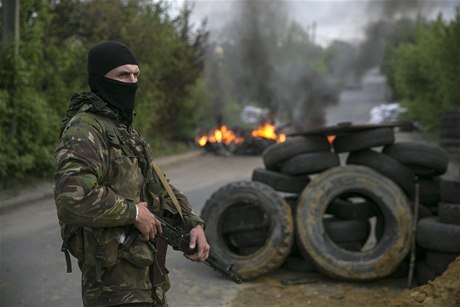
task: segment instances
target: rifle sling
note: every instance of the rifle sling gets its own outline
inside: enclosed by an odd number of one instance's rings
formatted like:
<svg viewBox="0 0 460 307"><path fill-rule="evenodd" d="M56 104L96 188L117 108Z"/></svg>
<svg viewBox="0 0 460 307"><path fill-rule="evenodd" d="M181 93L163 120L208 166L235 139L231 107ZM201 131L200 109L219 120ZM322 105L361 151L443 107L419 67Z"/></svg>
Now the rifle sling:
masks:
<svg viewBox="0 0 460 307"><path fill-rule="evenodd" d="M185 221L183 216L182 209L174 193L173 192L171 187L169 183L161 170L156 162L152 159L151 162L152 165L161 182L163 186L167 192L173 203L181 218L185 225Z"/></svg>

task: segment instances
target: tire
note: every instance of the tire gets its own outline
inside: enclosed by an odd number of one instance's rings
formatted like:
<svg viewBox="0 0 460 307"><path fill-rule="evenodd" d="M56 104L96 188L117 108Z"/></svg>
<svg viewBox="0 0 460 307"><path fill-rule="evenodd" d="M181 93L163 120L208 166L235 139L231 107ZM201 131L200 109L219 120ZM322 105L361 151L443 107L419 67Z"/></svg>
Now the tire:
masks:
<svg viewBox="0 0 460 307"><path fill-rule="evenodd" d="M333 242L337 244L342 243L347 243L360 242L362 246L367 240L369 236L370 229L370 225L368 221L358 220L342 220L332 217L324 217L323 222L325 232Z"/></svg>
<svg viewBox="0 0 460 307"><path fill-rule="evenodd" d="M417 243L424 248L429 250L448 253L460 253L460 225L448 224L441 223L438 217L429 217L418 221L416 236Z"/></svg>
<svg viewBox="0 0 460 307"><path fill-rule="evenodd" d="M389 178L399 185L409 197L411 200L414 196L415 186L415 177L413 171L409 168L396 160L384 154L370 150L365 150L361 151L356 151L350 153L347 159L347 164L363 165L371 168L383 175Z"/></svg>
<svg viewBox="0 0 460 307"><path fill-rule="evenodd" d="M340 243L336 244L341 248L349 251L360 252L364 244L363 242L348 242L344 243Z"/></svg>
<svg viewBox="0 0 460 307"><path fill-rule="evenodd" d="M302 176L292 176L273 171L268 170L263 168L257 168L253 170L252 176L252 180L255 181L264 183L268 185L277 191L283 192L300 194L305 187L310 181L310 177L306 175Z"/></svg>
<svg viewBox="0 0 460 307"><path fill-rule="evenodd" d="M310 256L321 271L334 278L352 280L372 280L390 275L397 267L408 253L410 246L409 242L412 225L412 217L408 201L401 189L390 180L367 167L347 165L349 166L336 167L322 173L315 177L302 193L297 208L296 223L301 252ZM325 229L322 218L327 206L333 199L351 193L363 195L375 202L385 221L382 238L375 247L369 250L356 253L345 250L339 247L330 239L324 235Z"/></svg>
<svg viewBox="0 0 460 307"><path fill-rule="evenodd" d="M451 224L455 224L460 225L460 203L458 204L453 204L441 202L439 205L438 210L439 218L441 223Z"/></svg>
<svg viewBox="0 0 460 307"><path fill-rule="evenodd" d="M261 210L259 206L250 204L243 206L234 206L227 209L225 213L225 216L222 221L221 228L222 232L229 234L234 233L248 232L265 228L269 227L269 219L263 210Z"/></svg>
<svg viewBox="0 0 460 307"><path fill-rule="evenodd" d="M292 256L288 256L284 263L283 262L282 268L283 268L290 271L297 272L305 273L314 272L316 271L312 260L310 259L305 259L304 257Z"/></svg>
<svg viewBox="0 0 460 307"><path fill-rule="evenodd" d="M422 143L404 142L399 143L395 143L384 148L383 153L406 165L413 170L414 174L420 177L427 178L431 178L445 173L448 166L448 155L445 150L437 146Z"/></svg>
<svg viewBox="0 0 460 307"><path fill-rule="evenodd" d="M333 142L334 151L338 153L356 151L369 149L373 147L378 147L393 144L395 139L393 128L377 128L375 129L366 130L362 131L352 132L348 134L340 135L336 136Z"/></svg>
<svg viewBox="0 0 460 307"><path fill-rule="evenodd" d="M269 147L263 152L262 156L265 167L270 170L279 170L279 163L287 160L297 155L305 153L314 152L330 151L331 147L325 135L313 135L311 136L300 136L288 137L285 142L275 144Z"/></svg>
<svg viewBox="0 0 460 307"><path fill-rule="evenodd" d="M338 218L346 220L367 220L372 217L376 215L374 208L375 205L370 202L365 200L358 202L354 202L350 200L346 200L339 198L335 198L326 209L326 213L332 214Z"/></svg>
<svg viewBox="0 0 460 307"><path fill-rule="evenodd" d="M419 184L419 200L420 204L430 207L437 206L441 198L441 193L440 182L439 178L432 178L428 179L420 179L416 182Z"/></svg>
<svg viewBox="0 0 460 307"><path fill-rule="evenodd" d="M416 265L415 276L417 281L419 285L423 285L426 284L430 281L432 281L440 275L437 274L427 266L425 262L421 261L418 261Z"/></svg>
<svg viewBox="0 0 460 307"><path fill-rule="evenodd" d="M281 163L281 172L285 174L292 175L304 175L315 174L336 166L340 165L340 161L338 155L332 152L315 152L313 153L307 153L298 155L291 158Z"/></svg>
<svg viewBox="0 0 460 307"><path fill-rule="evenodd" d="M448 203L460 203L460 176L443 176L441 179L440 187L441 193L441 201Z"/></svg>
<svg viewBox="0 0 460 307"><path fill-rule="evenodd" d="M429 217L432 217L433 215L430 210L430 209L423 205L419 205L418 216L418 220Z"/></svg>
<svg viewBox="0 0 460 307"><path fill-rule="evenodd" d="M206 234L208 242L217 256L221 255L233 260L235 271L244 279L251 279L279 268L290 252L293 242L293 235L294 227L292 214L289 205L269 186L258 182L240 181L225 185L212 194L205 204L202 213L202 217L206 223ZM246 208L255 207L264 213L262 221L252 221L252 225L264 224L267 220L265 244L259 247L239 247L234 245L230 236L235 233L223 231L222 226L226 224L226 212L234 208ZM245 221L244 215L239 218Z"/></svg>
<svg viewBox="0 0 460 307"><path fill-rule="evenodd" d="M233 246L238 248L253 247L260 247L264 245L268 236L266 228L259 228L261 229L256 229L248 231L244 231L232 233L229 236L229 240Z"/></svg>
<svg viewBox="0 0 460 307"><path fill-rule="evenodd" d="M426 255L425 261L427 266L434 272L437 274L441 275L447 268L449 264L453 262L459 255L460 257L460 253L445 253L427 250Z"/></svg>

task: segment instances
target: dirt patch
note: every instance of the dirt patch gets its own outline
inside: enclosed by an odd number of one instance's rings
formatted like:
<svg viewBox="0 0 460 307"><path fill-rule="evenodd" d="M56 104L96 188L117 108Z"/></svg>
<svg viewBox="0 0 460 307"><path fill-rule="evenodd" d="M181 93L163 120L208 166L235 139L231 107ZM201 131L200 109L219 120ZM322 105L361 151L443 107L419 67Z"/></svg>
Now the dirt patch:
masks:
<svg viewBox="0 0 460 307"><path fill-rule="evenodd" d="M252 285L240 290L229 306L319 306L323 307L364 306L382 307L395 306L437 306L441 307L460 306L460 257L452 263L444 274L429 284L406 290L407 278L388 278L371 282L361 283L341 282L330 279L320 274L306 274L294 273L282 270L268 276L257 279L251 282Z"/></svg>
<svg viewBox="0 0 460 307"><path fill-rule="evenodd" d="M449 265L448 269L440 276L433 281L425 285L412 289L403 291L398 298L388 301L387 305L392 306L438 306L447 307L460 306L460 257L457 257L457 259Z"/></svg>
<svg viewBox="0 0 460 307"><path fill-rule="evenodd" d="M364 283L355 283L339 282L328 278L320 274L296 274L280 271L268 277L259 278L251 286L241 290L232 302L231 306L317 306L328 307L351 306L364 306L369 304L369 302L373 302L373 306L381 306L374 303L399 295L404 290L405 279L390 279Z"/></svg>

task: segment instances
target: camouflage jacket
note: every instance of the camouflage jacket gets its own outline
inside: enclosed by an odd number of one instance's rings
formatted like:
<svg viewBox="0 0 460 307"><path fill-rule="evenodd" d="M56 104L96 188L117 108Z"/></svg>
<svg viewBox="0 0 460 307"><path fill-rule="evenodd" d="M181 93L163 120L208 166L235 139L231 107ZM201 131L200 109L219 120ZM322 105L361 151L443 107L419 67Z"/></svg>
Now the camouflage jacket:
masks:
<svg viewBox="0 0 460 307"><path fill-rule="evenodd" d="M152 269L157 261L148 244L137 239L129 250L122 249L121 245L132 228L136 217L136 203L142 200L148 202L159 215L165 213L178 220L177 212L171 200L150 165L151 154L149 145L130 125L118 120L118 116L111 110L93 93L78 93L71 98L68 112L62 123L61 134L55 153L56 166L55 179L55 199L62 236L69 250L79 261L79 265L82 271L82 293L85 306L106 306L125 303L144 302L152 302ZM185 196L177 190L173 189L181 205L187 228L191 228L203 221L193 213ZM167 269L160 268L160 273L166 275ZM148 189L144 188L148 182Z"/></svg>

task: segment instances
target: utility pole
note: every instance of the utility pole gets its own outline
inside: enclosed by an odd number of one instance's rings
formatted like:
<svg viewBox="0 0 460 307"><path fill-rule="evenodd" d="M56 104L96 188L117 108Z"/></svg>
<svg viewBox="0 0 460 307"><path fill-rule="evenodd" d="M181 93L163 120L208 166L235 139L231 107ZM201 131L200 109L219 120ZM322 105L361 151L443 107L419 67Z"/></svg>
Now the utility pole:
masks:
<svg viewBox="0 0 460 307"><path fill-rule="evenodd" d="M4 46L6 41L13 40L15 45L15 54L17 54L19 45L20 31L19 20L20 4L20 0L1 0L2 6L2 13L3 11L2 22L3 25L2 30L2 46Z"/></svg>

